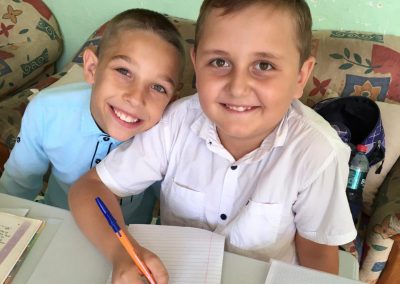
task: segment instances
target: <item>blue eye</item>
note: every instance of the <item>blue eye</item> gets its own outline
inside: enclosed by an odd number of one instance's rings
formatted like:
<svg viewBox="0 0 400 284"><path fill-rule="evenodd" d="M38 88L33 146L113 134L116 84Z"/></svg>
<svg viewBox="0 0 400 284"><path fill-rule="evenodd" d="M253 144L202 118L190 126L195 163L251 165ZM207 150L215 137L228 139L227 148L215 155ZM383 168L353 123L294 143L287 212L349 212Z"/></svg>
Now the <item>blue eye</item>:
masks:
<svg viewBox="0 0 400 284"><path fill-rule="evenodd" d="M266 71L272 69L273 67L270 63L266 62L260 62L256 64L256 69L263 71Z"/></svg>
<svg viewBox="0 0 400 284"><path fill-rule="evenodd" d="M128 76L130 73L130 71L124 68L116 68L116 71L125 76Z"/></svg>
<svg viewBox="0 0 400 284"><path fill-rule="evenodd" d="M166 89L162 86L157 84L155 84L152 86L152 90L153 89L158 92L160 93L167 94L167 93Z"/></svg>
<svg viewBox="0 0 400 284"><path fill-rule="evenodd" d="M216 59L211 61L211 65L213 65L213 66L218 68L229 67L229 63L226 60L219 58Z"/></svg>

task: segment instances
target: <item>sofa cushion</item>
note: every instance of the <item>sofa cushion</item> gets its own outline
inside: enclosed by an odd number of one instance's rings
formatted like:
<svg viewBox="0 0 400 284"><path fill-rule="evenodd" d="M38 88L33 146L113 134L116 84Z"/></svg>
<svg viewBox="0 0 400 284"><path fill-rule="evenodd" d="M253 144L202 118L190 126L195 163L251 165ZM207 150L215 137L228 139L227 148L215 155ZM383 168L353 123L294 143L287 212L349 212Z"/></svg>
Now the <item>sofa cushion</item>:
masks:
<svg viewBox="0 0 400 284"><path fill-rule="evenodd" d="M22 1L0 0L0 95L0 99L18 89L28 85L44 72L52 73L54 71L52 68L53 64L58 58L62 50L62 43L61 34L57 22L51 12L43 2L38 0L36 1L29 0Z"/></svg>
<svg viewBox="0 0 400 284"><path fill-rule="evenodd" d="M82 66L81 66L77 64L72 64L68 70L63 72L62 76L61 77L53 78L56 76L53 76L52 80L53 82L45 88L47 89L57 87L68 84L85 81ZM38 91L44 89L39 87L40 88L32 88L29 90L33 92L33 94L27 98L29 99L27 100L31 101L31 99L40 92ZM34 86L37 87L39 86Z"/></svg>
<svg viewBox="0 0 400 284"><path fill-rule="evenodd" d="M341 96L348 96L352 95L367 96L373 100L378 101L396 103L400 103L400 37L396 36L384 35L361 32L337 31L313 31L312 53L316 58L316 64L304 91L304 94L301 100L306 104L310 106L323 99L331 92L337 93Z"/></svg>
<svg viewBox="0 0 400 284"><path fill-rule="evenodd" d="M183 77L183 86L178 95L179 96L185 96L194 94L196 92L195 85L194 69L191 62L190 55L190 49L194 43L194 38L195 22L190 20L174 17L166 15L168 18L177 28L185 42L186 56L185 69ZM105 23L96 30L88 39L82 46L78 52L73 58L72 63L83 65L83 53L86 48L90 48L95 51L97 48L107 23Z"/></svg>

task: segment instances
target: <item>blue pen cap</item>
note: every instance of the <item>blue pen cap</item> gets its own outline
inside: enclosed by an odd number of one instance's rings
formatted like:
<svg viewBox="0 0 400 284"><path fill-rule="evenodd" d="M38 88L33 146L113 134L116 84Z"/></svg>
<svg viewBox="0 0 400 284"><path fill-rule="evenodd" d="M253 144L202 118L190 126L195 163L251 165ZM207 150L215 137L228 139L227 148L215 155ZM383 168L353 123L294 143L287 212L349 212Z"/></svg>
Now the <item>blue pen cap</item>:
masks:
<svg viewBox="0 0 400 284"><path fill-rule="evenodd" d="M120 230L120 228L111 213L103 202L100 197L96 197L96 202L99 208L105 217L115 233L119 232Z"/></svg>

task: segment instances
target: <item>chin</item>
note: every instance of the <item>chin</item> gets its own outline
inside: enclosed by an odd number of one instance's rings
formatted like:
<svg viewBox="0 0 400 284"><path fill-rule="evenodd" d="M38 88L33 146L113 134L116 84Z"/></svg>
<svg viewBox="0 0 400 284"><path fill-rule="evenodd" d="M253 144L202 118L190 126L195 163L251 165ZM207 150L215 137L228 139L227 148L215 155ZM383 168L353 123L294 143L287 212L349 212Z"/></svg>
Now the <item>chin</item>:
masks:
<svg viewBox="0 0 400 284"><path fill-rule="evenodd" d="M124 132L122 133L119 131L108 131L109 136L116 140L121 141L121 142L129 139L135 135L135 133L128 133Z"/></svg>

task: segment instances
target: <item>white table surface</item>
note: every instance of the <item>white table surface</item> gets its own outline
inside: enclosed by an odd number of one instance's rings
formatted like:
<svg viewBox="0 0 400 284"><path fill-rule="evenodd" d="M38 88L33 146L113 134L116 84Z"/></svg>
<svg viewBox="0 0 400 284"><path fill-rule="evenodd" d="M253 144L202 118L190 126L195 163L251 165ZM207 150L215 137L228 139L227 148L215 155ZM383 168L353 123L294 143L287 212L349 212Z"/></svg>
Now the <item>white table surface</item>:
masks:
<svg viewBox="0 0 400 284"><path fill-rule="evenodd" d="M0 193L0 208L29 208L29 217L44 219L47 223L39 237L23 263L14 279L13 284L72 284L98 284L105 283L111 271L111 266L106 260L84 236L75 223L69 211L3 194ZM225 252L223 265L222 284L240 284L245 283L264 284L269 268L269 263L264 262ZM340 275L358 280L358 265L350 254L340 252Z"/></svg>

